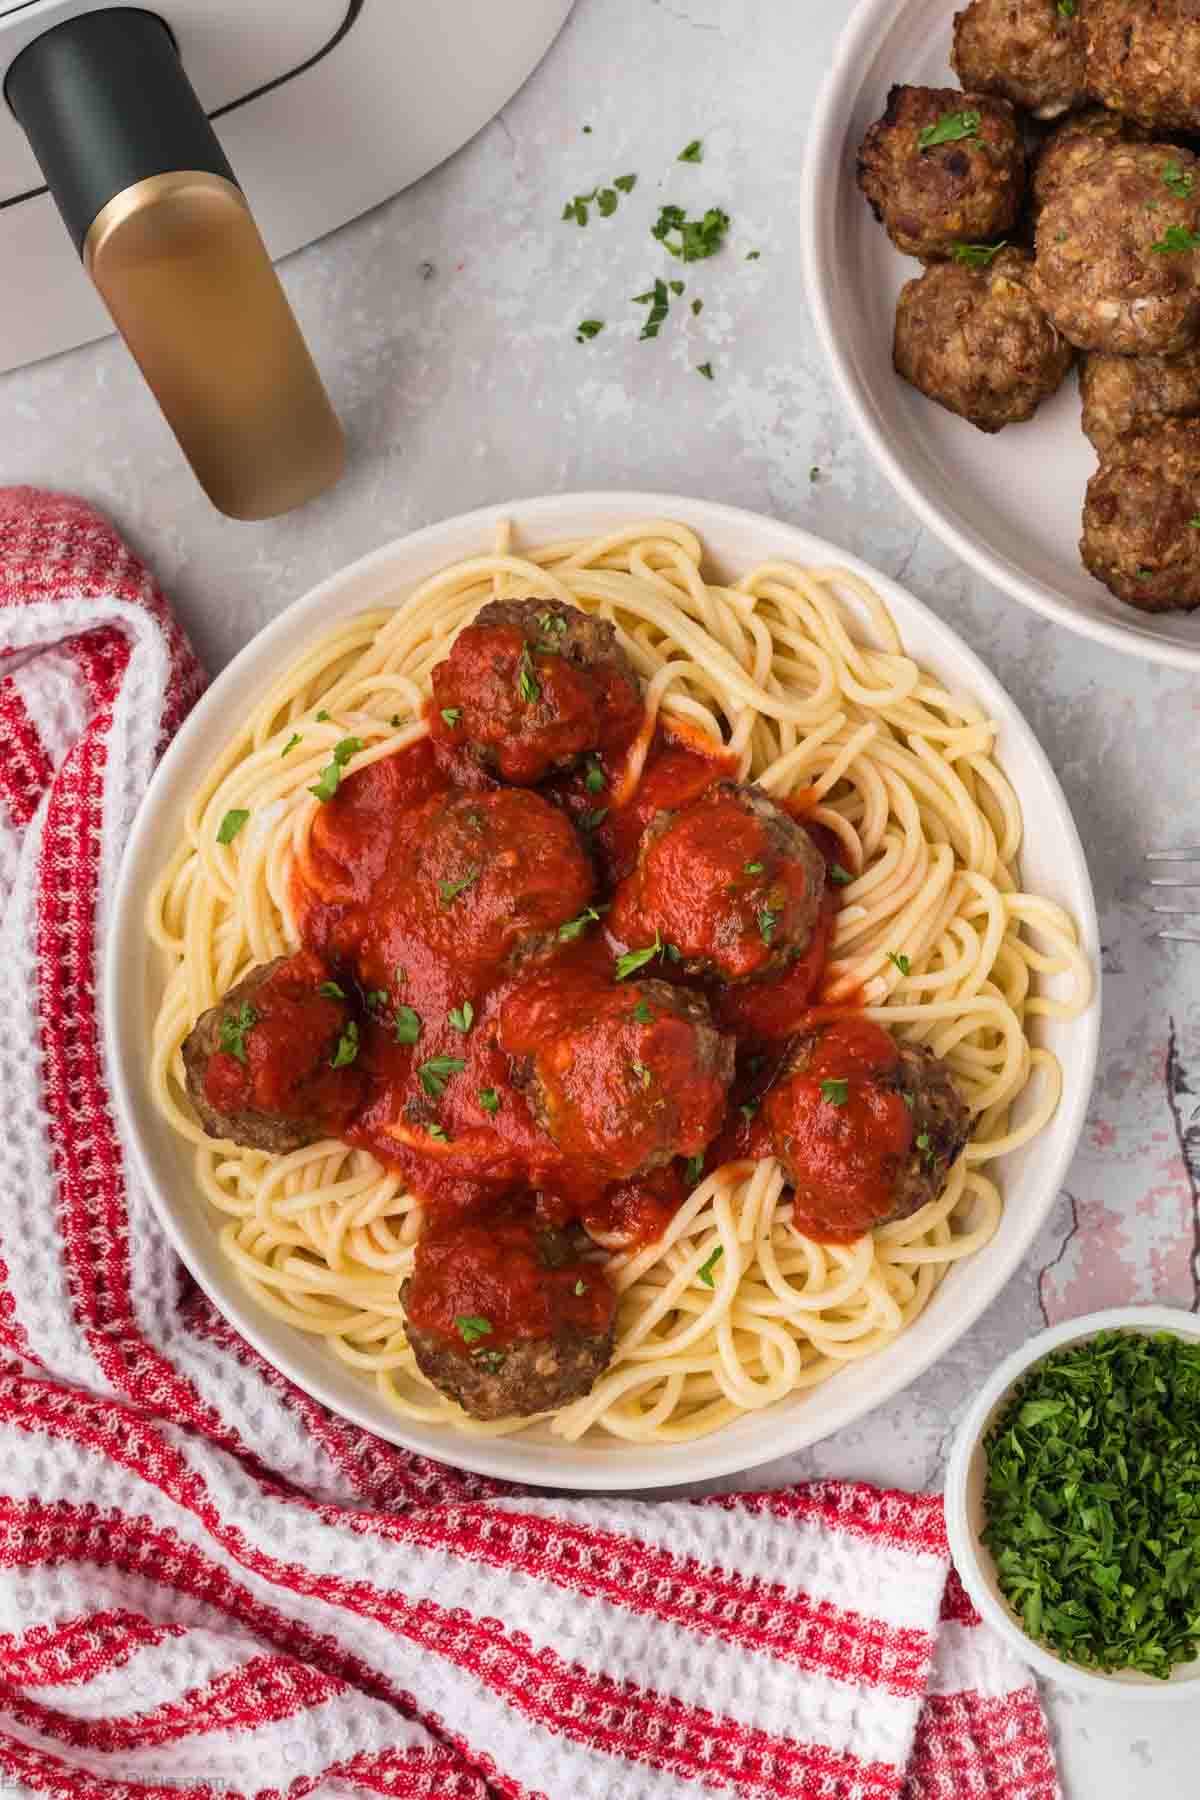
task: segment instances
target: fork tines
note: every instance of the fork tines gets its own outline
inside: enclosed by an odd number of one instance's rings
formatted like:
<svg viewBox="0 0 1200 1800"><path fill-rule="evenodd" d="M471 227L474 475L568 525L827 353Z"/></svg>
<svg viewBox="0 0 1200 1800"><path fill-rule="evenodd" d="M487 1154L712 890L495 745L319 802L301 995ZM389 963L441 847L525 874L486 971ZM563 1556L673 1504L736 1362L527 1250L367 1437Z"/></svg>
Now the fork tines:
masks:
<svg viewBox="0 0 1200 1800"><path fill-rule="evenodd" d="M1197 865L1197 873L1193 875L1152 876L1148 884L1155 889L1195 889L1200 895L1200 847L1151 851L1145 855L1148 863L1169 864L1176 863ZM1175 918L1186 918L1200 922L1200 898L1194 903L1182 905L1170 904L1156 904L1151 908L1155 914ZM1200 943L1200 930L1186 930L1164 927L1155 934L1161 939L1182 942Z"/></svg>

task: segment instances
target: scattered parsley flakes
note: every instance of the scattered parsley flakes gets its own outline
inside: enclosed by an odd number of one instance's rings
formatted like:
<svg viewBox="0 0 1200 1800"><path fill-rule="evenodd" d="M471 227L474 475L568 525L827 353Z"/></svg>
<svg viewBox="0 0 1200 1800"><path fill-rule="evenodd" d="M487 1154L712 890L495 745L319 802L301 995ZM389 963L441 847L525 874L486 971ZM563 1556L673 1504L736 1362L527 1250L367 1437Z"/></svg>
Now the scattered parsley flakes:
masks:
<svg viewBox="0 0 1200 1800"><path fill-rule="evenodd" d="M586 124L581 127L583 134L591 134L593 130L591 126Z"/></svg>
<svg viewBox="0 0 1200 1800"><path fill-rule="evenodd" d="M590 922L599 921L600 915L595 908L589 907L575 918L560 925L557 932L558 941L569 942L580 937Z"/></svg>
<svg viewBox="0 0 1200 1800"><path fill-rule="evenodd" d="M710 1289L715 1287L713 1273L718 1262L723 1256L723 1245L718 1245L697 1271L699 1280Z"/></svg>
<svg viewBox="0 0 1200 1800"><path fill-rule="evenodd" d="M711 361L707 361L697 366L697 372L710 381L714 380L714 376L713 367Z"/></svg>
<svg viewBox="0 0 1200 1800"><path fill-rule="evenodd" d="M586 227L589 219L589 204L595 201L597 189L593 189L589 193L575 196L565 204L561 217L564 222L573 220L581 227Z"/></svg>
<svg viewBox="0 0 1200 1800"><path fill-rule="evenodd" d="M400 714L394 714L390 716L389 724L392 729L398 729L402 723Z"/></svg>
<svg viewBox="0 0 1200 1800"><path fill-rule="evenodd" d="M345 990L335 981L327 980L320 983L317 988L317 992L320 996L344 1002L346 998Z"/></svg>
<svg viewBox="0 0 1200 1800"><path fill-rule="evenodd" d="M1152 252L1163 254L1185 253L1200 248L1200 233L1178 225L1172 225L1167 227L1162 238L1152 243L1149 247Z"/></svg>
<svg viewBox="0 0 1200 1800"><path fill-rule="evenodd" d="M396 1008L393 1021L395 1042L404 1045L413 1045L418 1041L422 1028L422 1022L417 1012L411 1006L401 1005Z"/></svg>
<svg viewBox="0 0 1200 1800"><path fill-rule="evenodd" d="M1162 174L1163 182L1172 194L1180 198L1191 197L1194 185L1194 174L1177 162L1169 162L1164 167Z"/></svg>
<svg viewBox="0 0 1200 1800"><path fill-rule="evenodd" d="M935 123L924 128L918 135L917 146L921 153L939 145L978 137L982 118L980 111L972 109L943 113Z"/></svg>
<svg viewBox="0 0 1200 1800"><path fill-rule="evenodd" d="M315 718L316 722L324 722L329 721L331 716L329 712L325 710L321 710L316 713Z"/></svg>
<svg viewBox="0 0 1200 1800"><path fill-rule="evenodd" d="M694 1186L701 1178L705 1159L703 1153L690 1156L687 1160L685 1168L685 1177L690 1186Z"/></svg>
<svg viewBox="0 0 1200 1800"><path fill-rule="evenodd" d="M428 1059L419 1066L417 1071L418 1077L425 1092L434 1098L440 1098L444 1091L446 1082L451 1075L461 1072L465 1066L465 1060L460 1057L444 1055Z"/></svg>
<svg viewBox="0 0 1200 1800"><path fill-rule="evenodd" d="M837 1107L845 1106L848 1102L848 1093L849 1083L847 1078L826 1078L821 1080L820 1087L822 1098L828 1103Z"/></svg>
<svg viewBox="0 0 1200 1800"><path fill-rule="evenodd" d="M1188 521L1189 527L1193 529L1200 529L1200 516L1195 516Z"/></svg>
<svg viewBox="0 0 1200 1800"><path fill-rule="evenodd" d="M576 343L582 343L593 339L604 330L604 321L593 319L587 319L580 322L576 330Z"/></svg>
<svg viewBox="0 0 1200 1800"><path fill-rule="evenodd" d="M485 1318L468 1315L459 1315L454 1317L454 1324L466 1344L471 1345L494 1331L491 1322Z"/></svg>
<svg viewBox="0 0 1200 1800"><path fill-rule="evenodd" d="M244 826L250 816L249 810L238 808L229 810L221 821L216 836L217 842L223 845L229 845Z"/></svg>
<svg viewBox="0 0 1200 1800"><path fill-rule="evenodd" d="M300 733L294 733L282 749L280 753L281 758L286 755L302 741Z"/></svg>
<svg viewBox="0 0 1200 1800"><path fill-rule="evenodd" d="M586 1285L583 1279L579 1278L574 1285L574 1293L576 1297L583 1297L586 1292Z"/></svg>
<svg viewBox="0 0 1200 1800"><path fill-rule="evenodd" d="M619 197L615 189L611 187L605 187L598 190L596 197L596 204L602 217L609 217L616 209L619 203Z"/></svg>
<svg viewBox="0 0 1200 1800"><path fill-rule="evenodd" d="M702 140L694 138L679 154L676 160L682 163L692 163L697 164L702 162Z"/></svg>
<svg viewBox="0 0 1200 1800"><path fill-rule="evenodd" d="M344 766L352 756L363 748L363 741L356 737L347 737L339 742L334 748L331 762L322 770L317 784L308 789L323 803L330 801L339 787Z"/></svg>
<svg viewBox="0 0 1200 1800"><path fill-rule="evenodd" d="M809 478L810 484L814 484L819 480L821 472L818 465L811 465L809 472Z"/></svg>
<svg viewBox="0 0 1200 1800"><path fill-rule="evenodd" d="M222 1018L220 1028L220 1048L244 1066L248 1063L245 1039L251 1029L257 1021L259 1015L244 1001L236 1015L227 1015Z"/></svg>
<svg viewBox="0 0 1200 1800"><path fill-rule="evenodd" d="M599 827L608 815L609 807L602 807L589 812L582 817L581 824L585 830L592 831Z"/></svg>
<svg viewBox="0 0 1200 1800"><path fill-rule="evenodd" d="M842 886L849 885L854 879L853 875L839 863L834 863L830 868L829 872L830 878L835 885Z"/></svg>
<svg viewBox="0 0 1200 1800"><path fill-rule="evenodd" d="M905 1106L910 1112L914 1110L916 1102L915 1097L911 1092L903 1091L901 1095L902 1100Z"/></svg>
<svg viewBox="0 0 1200 1800"><path fill-rule="evenodd" d="M635 1079L641 1087L645 1088L650 1086L652 1082L652 1073L650 1069L638 1060L634 1059L630 1064L630 1069Z"/></svg>
<svg viewBox="0 0 1200 1800"><path fill-rule="evenodd" d="M624 953L616 959L615 970L615 979L620 982L649 963L657 956L662 955L663 947L660 935L656 929L655 942L650 946Z"/></svg>
<svg viewBox="0 0 1200 1800"><path fill-rule="evenodd" d="M615 178L612 185L620 191L627 194L632 192L637 183L638 177L634 172Z"/></svg>
<svg viewBox="0 0 1200 1800"><path fill-rule="evenodd" d="M1067 19L1072 19L1076 16L1077 8L1077 0L1057 0L1057 9L1060 15Z"/></svg>
<svg viewBox="0 0 1200 1800"><path fill-rule="evenodd" d="M474 1020L474 1009L472 1003L468 1000L463 1003L461 1007L451 1009L448 1015L448 1021L451 1027L463 1035L470 1033Z"/></svg>
<svg viewBox="0 0 1200 1800"><path fill-rule="evenodd" d="M681 296L685 290L685 283L681 280L673 279L668 281L669 290L677 297Z"/></svg>
<svg viewBox="0 0 1200 1800"><path fill-rule="evenodd" d="M506 1360L506 1352L497 1348L477 1347L471 1351L472 1360L478 1363L490 1373L494 1374L504 1367Z"/></svg>
<svg viewBox="0 0 1200 1800"><path fill-rule="evenodd" d="M764 945L770 947L779 915L777 911L770 908L762 908L758 914L758 923L760 936Z"/></svg>
<svg viewBox="0 0 1200 1800"><path fill-rule="evenodd" d="M356 1060L359 1049L359 1029L357 1023L352 1020L347 1022L341 1033L333 1056L330 1060L330 1066L335 1069L350 1065Z"/></svg>
<svg viewBox="0 0 1200 1800"><path fill-rule="evenodd" d="M745 1122L751 1122L759 1109L760 1102L756 1100L748 1102L742 1104L739 1109Z"/></svg>
<svg viewBox="0 0 1200 1800"><path fill-rule="evenodd" d="M650 304L651 308L639 336L639 342L657 337L662 324L669 312L669 301L667 285L662 279L656 279L652 290L634 297L634 304Z"/></svg>
<svg viewBox="0 0 1200 1800"><path fill-rule="evenodd" d="M656 1016L649 1003L646 999L642 998L638 1002L633 1011L633 1017L638 1023L645 1024L652 1023Z"/></svg>
<svg viewBox="0 0 1200 1800"><path fill-rule="evenodd" d="M915 1139L916 1147L923 1152L928 1152L931 1148L931 1138L928 1131L922 1131Z"/></svg>
<svg viewBox="0 0 1200 1800"><path fill-rule="evenodd" d="M488 1114L493 1116L498 1112L500 1105L500 1096L495 1088L487 1088L479 1091L478 1098L481 1108Z"/></svg>
<svg viewBox="0 0 1200 1800"><path fill-rule="evenodd" d="M953 260L963 266L973 269L985 269L1007 244L1007 239L995 245L962 242L953 244L951 253Z"/></svg>
<svg viewBox="0 0 1200 1800"><path fill-rule="evenodd" d="M452 729L458 725L462 717L462 707L450 707L441 709L441 717L447 726Z"/></svg>
<svg viewBox="0 0 1200 1800"><path fill-rule="evenodd" d="M535 704L541 697L541 687L536 675L529 646L527 642L523 647L518 663L517 684L520 699L527 704Z"/></svg>
<svg viewBox="0 0 1200 1800"><path fill-rule="evenodd" d="M479 866L472 866L464 876L456 880L439 879L437 884L442 902L448 904L471 886L478 878L481 872Z"/></svg>
<svg viewBox="0 0 1200 1800"><path fill-rule="evenodd" d="M703 300L699 298L694 298L691 303L691 311L694 316L698 316L703 309Z"/></svg>
<svg viewBox="0 0 1200 1800"><path fill-rule="evenodd" d="M686 262L705 259L714 255L720 250L730 223L729 215L720 207L709 208L700 219L689 219L685 209L668 203L661 207L658 219L651 228L651 235L673 255Z"/></svg>
<svg viewBox="0 0 1200 1800"><path fill-rule="evenodd" d="M682 952L675 944L667 942L664 947L665 955L673 961L677 963L682 962Z"/></svg>
<svg viewBox="0 0 1200 1800"><path fill-rule="evenodd" d="M751 861L744 864L744 873L751 875L756 875L764 872L764 864L760 861Z"/></svg>
<svg viewBox="0 0 1200 1800"><path fill-rule="evenodd" d="M427 1133L430 1138L437 1142L446 1143L450 1141L444 1127L439 1123L434 1122L427 1127Z"/></svg>
<svg viewBox="0 0 1200 1800"><path fill-rule="evenodd" d="M606 778L603 769L597 764L593 763L589 765L585 779L585 786L589 792L594 793L602 791L606 784Z"/></svg>
<svg viewBox="0 0 1200 1800"><path fill-rule="evenodd" d="M888 961L892 963L902 976L908 976L910 972L910 959L904 953L887 952Z"/></svg>

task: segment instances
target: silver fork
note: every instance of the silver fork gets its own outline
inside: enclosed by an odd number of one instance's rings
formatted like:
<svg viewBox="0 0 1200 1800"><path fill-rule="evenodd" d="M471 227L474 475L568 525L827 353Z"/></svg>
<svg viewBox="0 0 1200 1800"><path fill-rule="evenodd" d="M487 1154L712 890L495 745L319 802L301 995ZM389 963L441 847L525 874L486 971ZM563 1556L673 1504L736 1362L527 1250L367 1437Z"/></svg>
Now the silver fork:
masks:
<svg viewBox="0 0 1200 1800"><path fill-rule="evenodd" d="M1195 864L1200 869L1200 847L1148 852L1146 862L1157 864ZM1151 876L1150 887L1160 890L1200 890L1200 871L1192 875ZM1200 923L1200 898L1183 906L1170 903L1154 904L1153 913L1171 918L1189 919ZM1164 927L1155 934L1161 939L1200 944L1200 930Z"/></svg>

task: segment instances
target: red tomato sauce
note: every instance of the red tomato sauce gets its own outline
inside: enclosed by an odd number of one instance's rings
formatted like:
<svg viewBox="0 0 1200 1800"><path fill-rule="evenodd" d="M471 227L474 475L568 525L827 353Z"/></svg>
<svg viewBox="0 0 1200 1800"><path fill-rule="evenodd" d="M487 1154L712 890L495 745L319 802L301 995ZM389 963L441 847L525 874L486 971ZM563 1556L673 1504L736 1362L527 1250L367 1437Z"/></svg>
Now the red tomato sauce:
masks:
<svg viewBox="0 0 1200 1800"><path fill-rule="evenodd" d="M422 1239L421 1256L404 1300L408 1317L417 1329L437 1331L460 1343L465 1326L469 1343L473 1320L481 1323L480 1340L488 1349L524 1340L558 1338L565 1329L597 1337L607 1332L615 1306L615 1294L597 1264L574 1259L550 1267L538 1250L535 1227L525 1220L502 1215L483 1222L469 1221L452 1226L435 1222Z"/></svg>
<svg viewBox="0 0 1200 1800"><path fill-rule="evenodd" d="M240 1010L245 1025L209 1058L204 1080L205 1096L218 1111L231 1116L248 1111L261 1111L283 1119L320 1121L332 1132L345 1128L362 1102L362 1076L353 1066L331 1066L348 1015L343 1003L319 991L327 972L319 957L301 952L263 982Z"/></svg>

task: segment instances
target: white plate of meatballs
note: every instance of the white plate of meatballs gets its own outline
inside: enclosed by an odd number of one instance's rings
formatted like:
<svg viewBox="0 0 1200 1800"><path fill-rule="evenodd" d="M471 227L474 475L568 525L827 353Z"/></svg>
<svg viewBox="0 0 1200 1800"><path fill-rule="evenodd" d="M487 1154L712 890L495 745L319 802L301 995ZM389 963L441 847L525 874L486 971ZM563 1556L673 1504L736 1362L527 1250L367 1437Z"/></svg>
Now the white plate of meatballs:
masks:
<svg viewBox="0 0 1200 1800"><path fill-rule="evenodd" d="M1009 595L1067 627L1149 660L1200 668L1200 156L1200 14L1189 0L973 0L956 11L951 0L862 0L846 30L814 119L805 173L804 228L809 299L824 345L860 429L897 490L954 551Z"/></svg>

